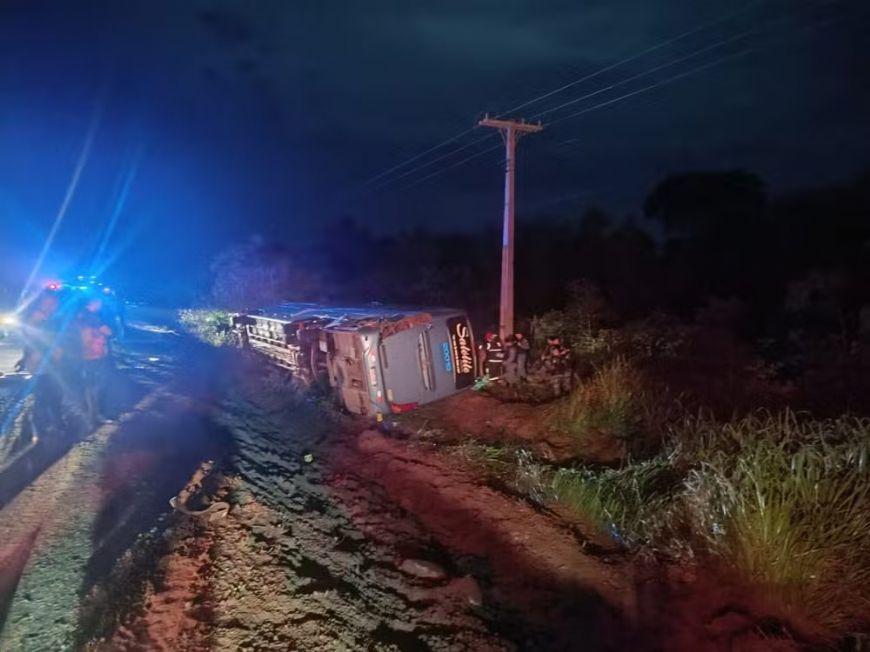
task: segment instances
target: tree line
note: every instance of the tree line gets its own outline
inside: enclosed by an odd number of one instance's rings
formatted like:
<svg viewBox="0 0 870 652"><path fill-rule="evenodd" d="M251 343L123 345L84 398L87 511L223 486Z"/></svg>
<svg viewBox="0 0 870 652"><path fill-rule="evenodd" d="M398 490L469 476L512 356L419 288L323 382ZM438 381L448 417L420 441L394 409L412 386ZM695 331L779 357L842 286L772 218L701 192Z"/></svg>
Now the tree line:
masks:
<svg viewBox="0 0 870 652"><path fill-rule="evenodd" d="M579 214L531 216L517 224L517 313L527 317L564 305L569 284L580 279L596 284L608 301L614 320L625 321L661 310L687 320L715 311L741 335L752 338L781 336L796 329L807 337L855 338L870 325L870 173L848 183L771 198L759 176L743 171L673 174L656 185L647 196L640 216L620 219L594 206ZM418 227L395 235L379 236L347 217L324 228L315 245L302 248L254 239L227 249L213 262L212 298L231 307L247 307L281 299L453 305L467 308L481 325L494 322L497 314L500 238L495 228L471 233L439 233Z"/></svg>

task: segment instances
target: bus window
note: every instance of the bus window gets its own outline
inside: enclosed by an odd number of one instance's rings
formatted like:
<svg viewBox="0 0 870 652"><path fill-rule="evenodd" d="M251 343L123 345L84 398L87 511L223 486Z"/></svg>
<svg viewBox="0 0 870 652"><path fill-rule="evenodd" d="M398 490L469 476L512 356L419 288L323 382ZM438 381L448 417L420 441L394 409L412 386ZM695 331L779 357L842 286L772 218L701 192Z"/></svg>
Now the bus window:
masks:
<svg viewBox="0 0 870 652"><path fill-rule="evenodd" d="M418 356L420 364L423 385L427 390L434 391L435 389L434 375L432 367L431 352L428 331L423 331L418 338Z"/></svg>

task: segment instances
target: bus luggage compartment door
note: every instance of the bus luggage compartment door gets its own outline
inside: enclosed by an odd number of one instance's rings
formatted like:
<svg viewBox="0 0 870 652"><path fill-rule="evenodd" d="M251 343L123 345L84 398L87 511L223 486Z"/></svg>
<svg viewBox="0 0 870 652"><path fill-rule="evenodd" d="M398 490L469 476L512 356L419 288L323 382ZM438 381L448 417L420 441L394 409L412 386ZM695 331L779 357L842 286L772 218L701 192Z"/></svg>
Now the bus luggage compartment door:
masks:
<svg viewBox="0 0 870 652"><path fill-rule="evenodd" d="M331 332L328 337L332 338L334 346L329 356L330 383L335 387L345 407L351 412L362 415L368 415L370 411L370 405L369 394L365 379L364 362L359 339L356 333L342 332Z"/></svg>

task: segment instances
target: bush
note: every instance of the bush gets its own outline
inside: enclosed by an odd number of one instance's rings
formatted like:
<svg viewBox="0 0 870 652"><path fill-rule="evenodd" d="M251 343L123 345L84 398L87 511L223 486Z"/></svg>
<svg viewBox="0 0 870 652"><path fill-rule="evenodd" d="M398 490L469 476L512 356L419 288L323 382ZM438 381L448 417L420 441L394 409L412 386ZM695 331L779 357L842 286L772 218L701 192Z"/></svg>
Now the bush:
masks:
<svg viewBox="0 0 870 652"><path fill-rule="evenodd" d="M569 300L563 310L550 311L532 319L533 344L538 352L546 348L546 338L551 335L559 335L574 354L578 369L590 366L600 366L618 356L637 362L677 355L685 345L693 330L675 319L661 313L654 313L647 318L629 323L616 329L614 316L601 291L592 282L580 281L569 285Z"/></svg>
<svg viewBox="0 0 870 652"><path fill-rule="evenodd" d="M230 313L222 310L212 309L181 309L179 313L179 320L184 329L199 339L214 346L226 346L234 342L230 319Z"/></svg>
<svg viewBox="0 0 870 652"><path fill-rule="evenodd" d="M537 351L546 349L546 338L552 335L559 335L580 361L595 364L612 356L612 331L606 327L613 321L611 311L598 287L587 281L576 281L568 287L569 299L564 309L551 311L532 319L532 343Z"/></svg>

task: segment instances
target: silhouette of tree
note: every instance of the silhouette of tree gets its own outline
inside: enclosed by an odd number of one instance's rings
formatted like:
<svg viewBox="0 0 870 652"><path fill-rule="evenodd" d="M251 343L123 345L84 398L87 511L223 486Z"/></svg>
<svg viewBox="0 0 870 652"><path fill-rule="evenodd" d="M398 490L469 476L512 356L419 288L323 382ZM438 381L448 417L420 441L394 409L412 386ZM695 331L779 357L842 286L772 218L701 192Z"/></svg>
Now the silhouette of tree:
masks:
<svg viewBox="0 0 870 652"><path fill-rule="evenodd" d="M222 307L238 309L257 307L280 301L295 300L314 300L322 295L322 286L320 276L315 269L297 263L289 250L281 245L265 242L255 235L246 242L229 247L216 256L211 266L213 281L210 292L212 300Z"/></svg>

